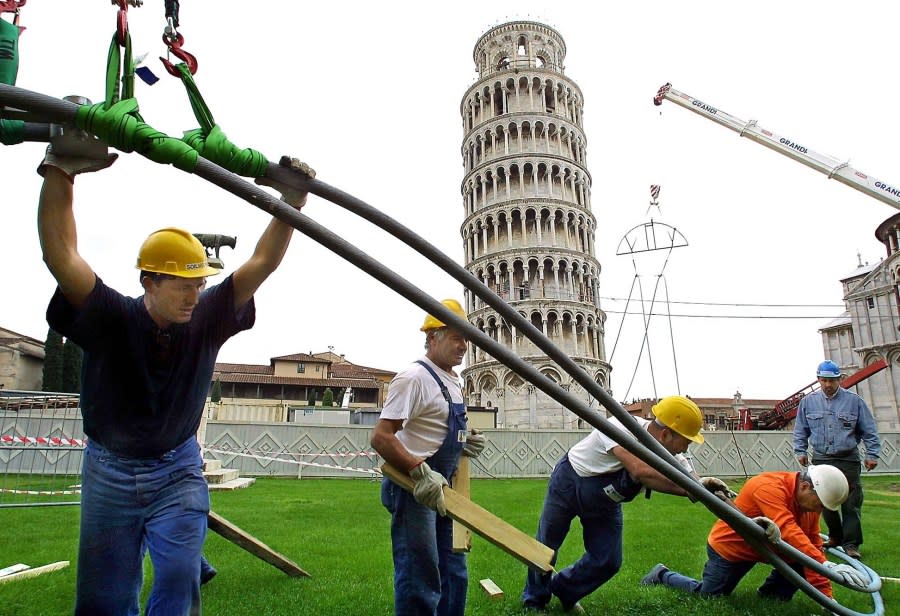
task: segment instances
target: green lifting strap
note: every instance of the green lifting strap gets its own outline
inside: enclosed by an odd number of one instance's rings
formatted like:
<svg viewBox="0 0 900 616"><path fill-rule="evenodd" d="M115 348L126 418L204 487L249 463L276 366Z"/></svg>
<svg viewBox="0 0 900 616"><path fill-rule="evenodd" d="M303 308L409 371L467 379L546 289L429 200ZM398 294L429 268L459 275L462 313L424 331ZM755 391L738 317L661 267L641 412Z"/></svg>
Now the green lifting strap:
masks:
<svg viewBox="0 0 900 616"><path fill-rule="evenodd" d="M18 50L19 28L15 25L0 18L0 82L9 85L15 85L16 81L19 61ZM0 118L0 142L4 145L15 145L24 141L24 133L25 123L20 120L7 120Z"/></svg>
<svg viewBox="0 0 900 616"><path fill-rule="evenodd" d="M133 98L134 94L134 83L135 69L133 59L130 33L126 32L124 50L124 64L122 60L122 54L118 42L117 33L113 34L108 54L106 81L106 109L110 108L121 100ZM120 93L120 81L121 83L121 96Z"/></svg>
<svg viewBox="0 0 900 616"><path fill-rule="evenodd" d="M18 48L19 30L17 26L0 18L0 82L9 85L15 85L16 81L19 61L18 52Z"/></svg>
<svg viewBox="0 0 900 616"><path fill-rule="evenodd" d="M198 152L179 139L167 135L153 128L140 118L138 104L135 98L127 98L107 107L106 103L80 106L77 112L75 122L77 127L88 131L115 148L125 152L136 152L160 164L171 164L177 168L187 172L194 172L199 156Z"/></svg>
<svg viewBox="0 0 900 616"><path fill-rule="evenodd" d="M268 162L265 156L260 152L251 148L241 149L229 141L224 133L216 124L195 83L188 67L184 62L175 66L182 75L182 81L187 91L191 106L201 128L185 132L182 140L193 148L206 159L238 175L252 177L260 177L265 174Z"/></svg>

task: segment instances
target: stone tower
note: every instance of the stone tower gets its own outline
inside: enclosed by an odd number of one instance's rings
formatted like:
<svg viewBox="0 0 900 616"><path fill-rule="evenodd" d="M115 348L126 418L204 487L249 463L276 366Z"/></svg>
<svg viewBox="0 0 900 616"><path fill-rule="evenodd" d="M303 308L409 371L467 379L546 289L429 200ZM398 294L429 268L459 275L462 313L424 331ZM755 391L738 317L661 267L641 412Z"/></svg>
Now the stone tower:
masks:
<svg viewBox="0 0 900 616"><path fill-rule="evenodd" d="M516 21L493 27L480 37L472 53L479 78L465 93L460 106L464 135L462 146L464 177L461 184L465 218L461 227L466 268L541 330L601 385L608 388L610 366L606 361L604 341L605 314L600 307L598 288L600 265L594 256L595 218L591 211L591 178L586 166L586 138L582 128L583 96L578 86L564 74L565 44L557 30L533 21ZM579 418L490 356L473 345L463 377L469 405L498 407L497 427L566 429L579 426ZM471 323L511 350L566 389L592 403L586 392L519 331L473 294L466 291L466 307Z"/></svg>

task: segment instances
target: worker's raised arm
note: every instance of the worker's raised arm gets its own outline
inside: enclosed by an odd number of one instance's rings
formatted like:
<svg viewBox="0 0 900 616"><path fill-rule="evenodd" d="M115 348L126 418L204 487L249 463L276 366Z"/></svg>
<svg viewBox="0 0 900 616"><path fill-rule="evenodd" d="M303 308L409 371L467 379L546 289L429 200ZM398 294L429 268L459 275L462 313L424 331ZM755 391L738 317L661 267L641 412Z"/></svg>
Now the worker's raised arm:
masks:
<svg viewBox="0 0 900 616"><path fill-rule="evenodd" d="M290 225L273 218L261 236L251 257L234 272L233 277L235 308L239 308L248 302L259 287L280 265L292 237L293 229ZM265 178L258 178L255 183L275 187L282 195L282 200L299 210L306 204L307 193L298 191L293 188ZM311 178L315 178L315 171L297 159L284 157L280 163Z"/></svg>
<svg viewBox="0 0 900 616"><path fill-rule="evenodd" d="M49 151L37 170L44 180L39 200L38 213L38 232L44 261L57 282L62 293L71 304L77 307L82 306L95 284L95 273L78 252L76 227L73 208L74 176L80 173L95 171L110 166L118 156L113 154L105 159L94 159L56 156Z"/></svg>

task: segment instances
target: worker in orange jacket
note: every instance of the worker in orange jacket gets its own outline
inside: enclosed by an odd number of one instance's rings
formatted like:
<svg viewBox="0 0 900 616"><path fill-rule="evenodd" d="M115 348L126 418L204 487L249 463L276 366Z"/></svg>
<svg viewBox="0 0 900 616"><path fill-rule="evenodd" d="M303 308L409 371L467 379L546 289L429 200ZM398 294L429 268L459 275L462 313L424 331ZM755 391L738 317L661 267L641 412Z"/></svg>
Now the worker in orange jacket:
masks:
<svg viewBox="0 0 900 616"><path fill-rule="evenodd" d="M823 509L835 510L847 499L849 488L846 478L837 468L827 465L811 465L798 472L766 472L749 479L733 503L737 508L764 528L770 541L774 543L782 540L841 575L845 582L864 587L865 582L852 566L827 562L824 556L822 539L820 535L820 515ZM696 580L674 571L659 563L640 581L645 586L661 584L707 596L730 595L736 586L755 564L764 560L744 538L722 520L718 520L711 529L707 546L708 560L704 568L702 580ZM774 568L757 592L759 596L789 601L798 588ZM826 596L832 597L831 583L826 577L797 563L787 563Z"/></svg>

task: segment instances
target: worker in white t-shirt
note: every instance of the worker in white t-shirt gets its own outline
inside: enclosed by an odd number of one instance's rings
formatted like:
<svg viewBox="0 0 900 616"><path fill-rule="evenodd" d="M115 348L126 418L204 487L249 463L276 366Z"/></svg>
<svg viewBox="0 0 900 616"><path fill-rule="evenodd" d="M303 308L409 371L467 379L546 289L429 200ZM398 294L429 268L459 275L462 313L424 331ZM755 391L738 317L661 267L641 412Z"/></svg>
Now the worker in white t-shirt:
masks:
<svg viewBox="0 0 900 616"><path fill-rule="evenodd" d="M623 520L621 504L630 501L644 488L687 497L688 492L597 429L570 449L557 464L550 478L536 537L538 541L558 552L576 515L580 520L583 530L585 553L578 561L553 575L529 570L522 598L525 609L543 610L554 595L558 597L565 612L583 613L579 601L613 577L621 568ZM659 401L652 409L655 420L636 418L637 422L668 451L674 455L688 472L696 477L690 462L684 455L691 442L703 443L701 410L692 400L681 396L670 396ZM730 494L727 484L714 477L698 479L710 491ZM609 422L624 430L620 422L613 417Z"/></svg>
<svg viewBox="0 0 900 616"><path fill-rule="evenodd" d="M390 385L385 405L372 433L371 444L381 457L395 468L409 473L416 485L412 494L386 478L382 481L381 500L391 515L391 533L393 550L395 615L423 615L464 616L468 581L465 554L452 552L452 519L446 515L443 491L457 467L461 455L477 457L485 446L485 436L474 430L468 431L464 402L458 375L453 368L461 364L468 348L465 334L428 314L421 329L426 335L426 355L395 376ZM468 317L457 300L444 300L443 305L464 321Z"/></svg>

